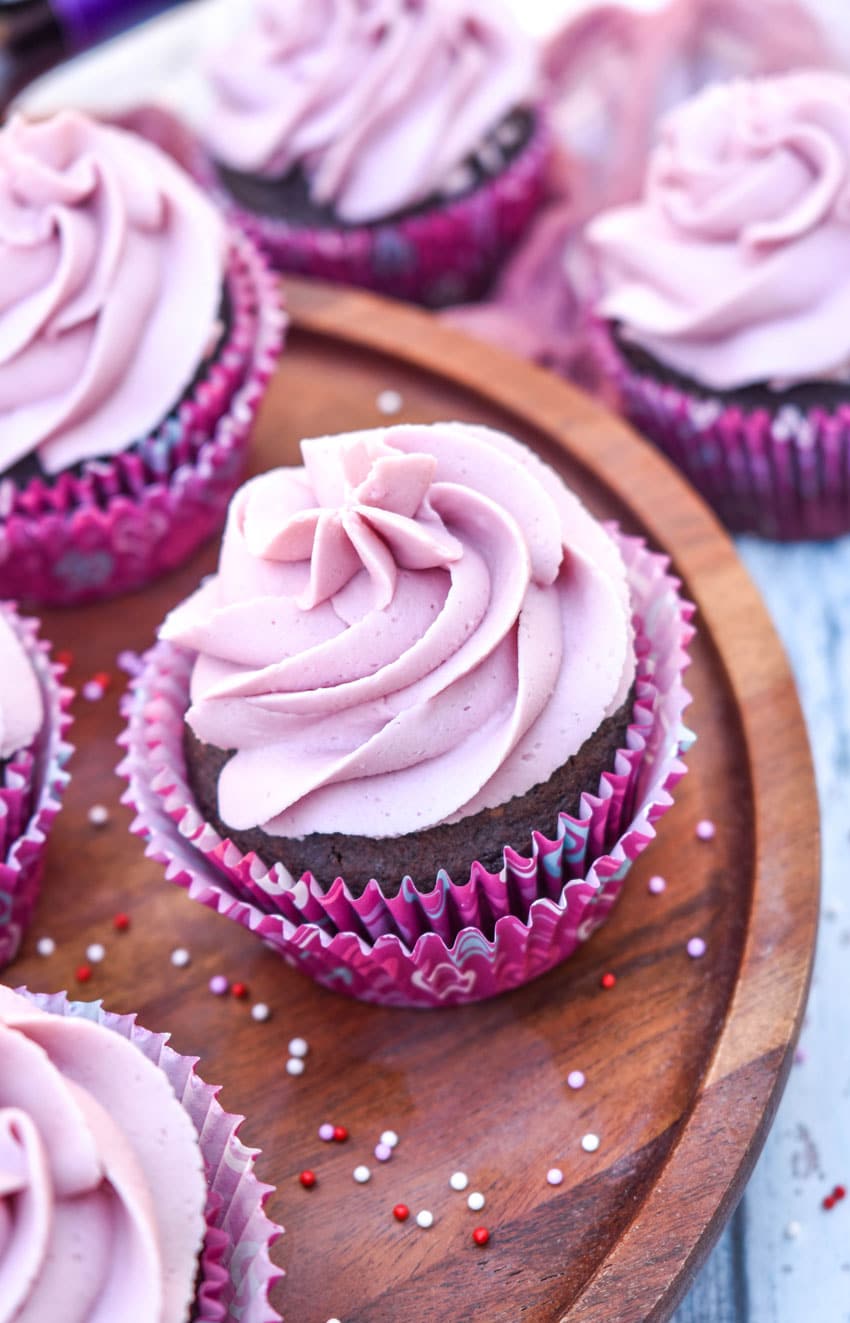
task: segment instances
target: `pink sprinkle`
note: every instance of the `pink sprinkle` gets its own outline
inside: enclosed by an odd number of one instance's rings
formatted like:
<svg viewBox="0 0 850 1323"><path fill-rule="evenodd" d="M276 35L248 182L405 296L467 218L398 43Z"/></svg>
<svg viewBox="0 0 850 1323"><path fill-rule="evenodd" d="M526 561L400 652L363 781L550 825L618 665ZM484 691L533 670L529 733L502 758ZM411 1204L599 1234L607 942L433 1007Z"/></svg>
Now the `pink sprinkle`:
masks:
<svg viewBox="0 0 850 1323"><path fill-rule="evenodd" d="M99 682L92 680L85 683L82 687L81 691L83 698L87 701L92 702L100 700L104 695L104 688Z"/></svg>
<svg viewBox="0 0 850 1323"><path fill-rule="evenodd" d="M226 976L220 974L211 977L208 986L211 993L217 996L221 996L226 994L229 988L229 982Z"/></svg>
<svg viewBox="0 0 850 1323"><path fill-rule="evenodd" d="M320 1125L318 1129L318 1138L324 1142L329 1142L333 1141L335 1128L332 1123L325 1122Z"/></svg>
<svg viewBox="0 0 850 1323"><path fill-rule="evenodd" d="M585 1085L586 1079L585 1074L579 1070L572 1070L567 1077L567 1083L570 1088L576 1090L580 1089Z"/></svg>
<svg viewBox="0 0 850 1323"><path fill-rule="evenodd" d="M707 945L704 939L700 937L694 937L688 940L686 949L688 954L691 958L698 959L705 955L707 949Z"/></svg>
<svg viewBox="0 0 850 1323"><path fill-rule="evenodd" d="M387 1162L392 1158L393 1152L391 1147L383 1143L379 1143L375 1146L374 1153L377 1160L381 1162Z"/></svg>
<svg viewBox="0 0 850 1323"><path fill-rule="evenodd" d="M667 884L665 879L659 875L654 875L649 879L648 886L648 891L655 896L664 892Z"/></svg>
<svg viewBox="0 0 850 1323"><path fill-rule="evenodd" d="M710 841L716 836L716 827L713 821L709 819L703 819L698 822L696 828L696 835L699 840L704 841Z"/></svg>

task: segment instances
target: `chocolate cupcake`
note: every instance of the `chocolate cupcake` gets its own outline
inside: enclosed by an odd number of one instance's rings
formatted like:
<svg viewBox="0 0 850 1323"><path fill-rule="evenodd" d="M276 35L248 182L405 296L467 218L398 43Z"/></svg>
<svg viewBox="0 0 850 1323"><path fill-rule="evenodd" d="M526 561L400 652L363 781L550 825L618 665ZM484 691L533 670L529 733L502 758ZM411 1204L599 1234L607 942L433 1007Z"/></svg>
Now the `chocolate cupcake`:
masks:
<svg viewBox="0 0 850 1323"><path fill-rule="evenodd" d="M250 425L280 347L283 317L272 281L249 239L227 231L209 201L185 172L149 142L74 112L36 123L15 118L0 134L0 263L4 288L0 304L0 592L15 597L63 604L98 598L139 586L185 559L218 524L241 475Z"/></svg>
<svg viewBox="0 0 850 1323"><path fill-rule="evenodd" d="M850 530L850 284L845 276L850 254L850 79L834 73L810 72L713 87L668 116L647 171L643 200L600 215L587 230L604 289L598 309L607 326L600 342L600 357L630 419L671 456L731 528L781 538L830 537Z"/></svg>
<svg viewBox="0 0 850 1323"><path fill-rule="evenodd" d="M495 3L466 0L460 6L441 0L359 4L352 0L259 0L242 31L208 64L210 106L202 131L208 159L203 178L226 212L255 238L278 268L358 285L435 306L481 297L542 198L548 145L540 109L537 66L532 42Z"/></svg>

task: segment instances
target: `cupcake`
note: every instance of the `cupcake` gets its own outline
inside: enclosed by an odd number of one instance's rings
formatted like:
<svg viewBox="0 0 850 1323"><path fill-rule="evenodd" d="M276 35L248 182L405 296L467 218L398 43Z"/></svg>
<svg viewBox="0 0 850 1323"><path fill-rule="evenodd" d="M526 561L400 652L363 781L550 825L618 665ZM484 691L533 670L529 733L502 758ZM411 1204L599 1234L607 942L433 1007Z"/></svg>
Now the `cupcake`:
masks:
<svg viewBox="0 0 850 1323"><path fill-rule="evenodd" d="M280 1274L269 1263L267 1248L279 1230L265 1216L261 1207L268 1190L253 1175L253 1156L235 1136L240 1119L224 1112L215 1099L216 1091L194 1075L194 1062L167 1047L167 1036L150 1033L135 1023L135 1017L105 1013L98 1003L68 1002L65 995L33 994L0 986L0 1149L5 1177L0 1195L4 1234L0 1249L4 1318L29 1323L61 1318L66 1323L221 1323L229 1317L264 1323L280 1319L266 1299L270 1283Z"/></svg>
<svg viewBox="0 0 850 1323"><path fill-rule="evenodd" d="M60 807L62 793L69 779L64 767L73 751L65 738L71 692L60 685L61 669L51 663L47 645L37 638L37 623L18 616L13 606L0 603L0 969L15 958L36 902L44 866L45 849L49 828Z"/></svg>
<svg viewBox="0 0 850 1323"><path fill-rule="evenodd" d="M184 560L218 525L242 473L250 425L280 346L283 316L267 268L245 235L227 231L212 205L184 171L149 142L76 113L63 113L43 122L13 119L0 135L0 404L0 594L66 605L138 587Z"/></svg>
<svg viewBox="0 0 850 1323"><path fill-rule="evenodd" d="M779 538L828 537L850 530L850 285L844 273L850 268L850 79L836 74L810 72L713 87L668 116L648 168L641 202L601 214L587 230L601 279L602 357L628 417L670 455L731 528Z"/></svg>
<svg viewBox="0 0 850 1323"><path fill-rule="evenodd" d="M660 558L597 523L551 469L515 439L481 427L448 423L398 427L302 441L303 467L275 470L247 482L232 501L217 573L168 617L126 704L129 794L153 853L200 898L249 923L294 960L317 938L320 978L344 969L343 986L359 995L427 1003L483 996L523 981L562 958L602 920L680 772L683 645L689 635L686 609ZM434 973L434 956L458 944L488 966L480 975ZM407 952L388 984L385 965L396 944ZM552 921L563 918L567 929L551 942Z"/></svg>
<svg viewBox="0 0 850 1323"><path fill-rule="evenodd" d="M201 131L207 159L204 178L226 213L258 241L277 268L362 286L434 306L477 298L485 292L502 260L517 241L543 195L548 143L538 103L538 79L534 46L495 0L450 3L446 0L258 0L241 32L208 62L208 109Z"/></svg>

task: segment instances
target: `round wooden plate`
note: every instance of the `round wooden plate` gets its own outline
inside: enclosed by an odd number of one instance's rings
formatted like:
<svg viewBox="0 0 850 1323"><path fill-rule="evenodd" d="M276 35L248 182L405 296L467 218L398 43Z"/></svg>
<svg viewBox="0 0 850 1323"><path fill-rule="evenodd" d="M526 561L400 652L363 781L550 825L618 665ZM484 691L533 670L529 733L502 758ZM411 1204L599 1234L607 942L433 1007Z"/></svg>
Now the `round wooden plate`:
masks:
<svg viewBox="0 0 850 1323"><path fill-rule="evenodd" d="M257 428L253 469L294 461L302 436L381 424L380 392L399 391L404 405L391 421L457 418L488 423L514 432L560 469L593 508L668 551L698 607L688 718L699 736L674 808L661 823L660 838L635 867L612 919L571 961L516 994L459 1010L400 1012L350 1002L310 984L237 926L193 903L142 856L116 777L120 650L145 648L164 614L215 564L216 548L142 594L84 610L44 613L44 633L76 656L69 676L79 685L100 670L112 672L113 685L102 702L77 701L72 786L52 836L42 901L23 956L4 976L9 983L102 998L110 1010L135 1011L151 1030L170 1029L178 1051L200 1054L205 1079L224 1082L223 1105L248 1115L242 1137L264 1149L258 1173L278 1186L268 1210L287 1227L274 1255L287 1274L274 1299L292 1323L533 1323L627 1323L668 1318L741 1193L775 1109L801 1019L812 959L818 896L818 814L806 738L791 676L762 604L719 524L663 459L597 405L553 377L449 331L424 314L363 294L290 281L294 331ZM253 1022L246 1002L210 996L206 982L219 971L249 984L251 997L273 1008L268 1023ZM448 1182L458 1168L487 1199L476 1215ZM303 1076L286 1073L287 1044L297 1034L311 1044ZM431 1230L393 1220L398 1202L434 1212ZM83 988L74 974L93 940L108 951ZM386 1127L401 1135L391 1163L375 1162L372 1149ZM326 1119L349 1127L348 1143L322 1144L316 1129ZM95 802L110 807L110 823L97 830L86 815ZM47 933L58 943L51 959L35 955L35 940ZM693 935L706 939L705 958L689 959L685 945ZM110 919L122 909L133 919L127 934L113 933ZM191 964L175 969L169 953L180 945L191 951ZM718 825L712 842L694 836L701 817ZM587 1085L577 1092L566 1085L570 1070L584 1071ZM306 1192L297 1174L313 1167L319 1184ZM368 1185L351 1179L359 1162L373 1167ZM599 1150L585 1153L580 1140L589 1131L599 1136ZM471 1240L479 1223L492 1232L484 1249ZM653 873L667 878L663 895L646 889ZM565 1174L559 1188L545 1181L553 1165ZM604 971L616 974L615 987L599 986Z"/></svg>

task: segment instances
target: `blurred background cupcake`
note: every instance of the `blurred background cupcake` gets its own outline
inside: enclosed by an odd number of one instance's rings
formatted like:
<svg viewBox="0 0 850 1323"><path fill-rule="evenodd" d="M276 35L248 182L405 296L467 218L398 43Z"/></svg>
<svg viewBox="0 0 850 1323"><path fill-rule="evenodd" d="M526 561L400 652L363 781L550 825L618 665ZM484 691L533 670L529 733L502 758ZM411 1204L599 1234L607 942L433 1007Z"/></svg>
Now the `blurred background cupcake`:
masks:
<svg viewBox="0 0 850 1323"><path fill-rule="evenodd" d="M134 589L184 560L216 527L242 474L251 423L280 348L283 324L279 296L261 258L243 234L229 231L193 181L150 142L69 111L38 123L15 117L0 135L0 594L63 605Z"/></svg>

